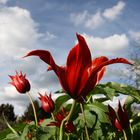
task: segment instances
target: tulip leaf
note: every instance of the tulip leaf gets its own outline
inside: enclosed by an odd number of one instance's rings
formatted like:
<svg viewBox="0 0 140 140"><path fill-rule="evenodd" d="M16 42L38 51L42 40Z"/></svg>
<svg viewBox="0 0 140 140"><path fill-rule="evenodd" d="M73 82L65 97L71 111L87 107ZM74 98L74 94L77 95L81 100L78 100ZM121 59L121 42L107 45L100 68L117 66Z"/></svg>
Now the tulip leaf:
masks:
<svg viewBox="0 0 140 140"><path fill-rule="evenodd" d="M112 100L114 96L119 96L119 95L116 91L115 93L115 89L111 88L110 87L105 85L106 84L99 84L101 85L97 85L91 93L92 95L99 94L104 94L107 98L108 100Z"/></svg>
<svg viewBox="0 0 140 140"><path fill-rule="evenodd" d="M79 115L80 111L81 113L80 104L76 104L74 108L73 115L72 115L70 120L72 120L72 121L76 119ZM65 111L69 112L71 108L72 104L65 104L67 105L63 107L65 107Z"/></svg>
<svg viewBox="0 0 140 140"><path fill-rule="evenodd" d="M96 116L92 114L89 110L85 110L84 112L86 120L87 126L88 128L92 128L95 123L96 119ZM80 114L78 118L78 120L80 124L80 125L83 129L85 124L83 118L83 114Z"/></svg>
<svg viewBox="0 0 140 140"><path fill-rule="evenodd" d="M55 112L58 112L62 105L70 99L72 98L67 94L64 95L62 95L58 97L55 101Z"/></svg>
<svg viewBox="0 0 140 140"><path fill-rule="evenodd" d="M99 121L103 123L108 123L108 121L107 117L106 112L108 112L108 110L107 106L102 103L95 101L95 102L91 104L87 104L87 107L91 110L92 110L97 113Z"/></svg>
<svg viewBox="0 0 140 140"><path fill-rule="evenodd" d="M99 102L104 102L108 100L108 98L106 97L101 97L93 100Z"/></svg>
<svg viewBox="0 0 140 140"><path fill-rule="evenodd" d="M117 83L113 82L109 82L105 85L108 86L113 89L115 89L116 92L126 95L129 95L133 97L140 103L140 90L137 89L137 88L127 85Z"/></svg>
<svg viewBox="0 0 140 140"><path fill-rule="evenodd" d="M54 93L57 94L65 93L66 92L62 89L59 90Z"/></svg>
<svg viewBox="0 0 140 140"><path fill-rule="evenodd" d="M6 138L2 139L5 140L13 140L18 139L18 136L15 134L11 133L7 135Z"/></svg>
<svg viewBox="0 0 140 140"><path fill-rule="evenodd" d="M140 103L140 90L139 90L136 88L131 86L118 83L114 82L109 82L105 84L101 84L97 85L91 93L93 95L98 94L102 94L106 96L109 100L112 100L114 96L119 96L119 94L129 95L136 99L137 103Z"/></svg>

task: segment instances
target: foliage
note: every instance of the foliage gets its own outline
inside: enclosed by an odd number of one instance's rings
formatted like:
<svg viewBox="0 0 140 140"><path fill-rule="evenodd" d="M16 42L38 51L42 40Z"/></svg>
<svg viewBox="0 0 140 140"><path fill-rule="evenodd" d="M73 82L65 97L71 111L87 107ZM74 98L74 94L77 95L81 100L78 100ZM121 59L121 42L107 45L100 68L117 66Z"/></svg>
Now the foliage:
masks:
<svg viewBox="0 0 140 140"><path fill-rule="evenodd" d="M109 82L110 83L102 84L98 85L91 93L87 100L88 101L84 103L84 111L88 133L90 138L90 140L105 140L123 139L123 133L118 131L112 126L110 122L107 114L108 110L108 108L105 102L111 100L116 96L117 97L121 95L122 94L127 95L127 98L125 102L125 106L128 113L129 119L131 123L129 129L125 130L127 137L128 140L137 140L137 139L140 135L139 136L140 128L140 113L136 111L135 111L133 107L134 103L140 104L140 91L137 89L133 87L117 83ZM60 128L53 126L47 125L50 124L55 121L50 117L52 116L46 116L44 121L38 126L35 125L34 121L33 121L21 128L18 128L18 135L10 133L2 140L13 140L17 139L22 140L53 140L53 139L57 140L59 136L59 134ZM75 127L75 131L72 133L64 133L64 139L67 139L69 137L70 140L85 139L86 136L85 131L85 123L81 109L79 103L76 103L72 116L70 120L73 121ZM70 100L70 96L64 93L65 92L61 90L56 93L61 95L55 100L55 105L56 107L54 113L53 111L54 116L56 115L59 110L64 106L65 110L69 112L72 105L71 102L66 102ZM98 98L93 100L94 95L99 95L104 95L104 97ZM29 111L32 111L30 104L26 112L33 114L34 113ZM24 115L27 117L32 120L34 119L29 116ZM39 110L39 106L37 102L36 105L38 105Z"/></svg>
<svg viewBox="0 0 140 140"><path fill-rule="evenodd" d="M14 125L13 124L13 128L18 131L20 131L18 132L22 131L26 124L24 123L18 123ZM6 136L7 135L12 132L11 131L9 128L6 129L0 132L0 140L4 139Z"/></svg>

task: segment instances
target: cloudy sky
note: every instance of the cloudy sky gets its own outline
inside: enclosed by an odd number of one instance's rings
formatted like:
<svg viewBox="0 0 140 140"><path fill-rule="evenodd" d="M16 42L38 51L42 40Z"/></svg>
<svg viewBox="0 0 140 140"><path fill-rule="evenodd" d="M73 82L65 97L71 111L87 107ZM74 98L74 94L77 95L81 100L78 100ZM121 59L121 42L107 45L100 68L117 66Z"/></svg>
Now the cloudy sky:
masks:
<svg viewBox="0 0 140 140"><path fill-rule="evenodd" d="M27 96L16 93L16 89L7 83L10 81L8 75L14 75L16 70L21 70L26 74L32 85L31 93L35 100L38 97L37 93L41 91L42 95L45 91L50 92L61 88L53 72L47 72L47 65L34 57L24 59L22 58L29 50L36 49L43 49L50 50L56 61L60 65L64 65L69 51L73 47L76 42L76 32L82 34L86 39L92 53L92 57L96 57L104 54L110 58L120 57L124 57L129 59L130 53L134 48L133 42L140 44L140 6L140 0L126 0L122 1L114 0L70 0L0 0L0 70L0 104L9 102L15 106L15 112L18 114L22 114L28 102ZM120 81L120 74L119 69L127 70L119 64L110 66L102 82L113 81Z"/></svg>

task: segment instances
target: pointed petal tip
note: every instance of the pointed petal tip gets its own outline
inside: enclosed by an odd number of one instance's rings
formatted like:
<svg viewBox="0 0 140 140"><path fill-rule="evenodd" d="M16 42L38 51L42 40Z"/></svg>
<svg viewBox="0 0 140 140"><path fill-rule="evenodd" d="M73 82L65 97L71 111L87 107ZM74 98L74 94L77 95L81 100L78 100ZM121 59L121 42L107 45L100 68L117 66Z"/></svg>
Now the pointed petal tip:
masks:
<svg viewBox="0 0 140 140"><path fill-rule="evenodd" d="M20 58L26 58L28 54L25 55Z"/></svg>
<svg viewBox="0 0 140 140"><path fill-rule="evenodd" d="M133 65L131 62L124 58L116 58L116 62L117 60L118 62L128 64Z"/></svg>
<svg viewBox="0 0 140 140"><path fill-rule="evenodd" d="M78 40L84 39L85 38L81 35L77 33L76 34Z"/></svg>
<svg viewBox="0 0 140 140"><path fill-rule="evenodd" d="M108 103L108 108L113 108L109 105Z"/></svg>
<svg viewBox="0 0 140 140"><path fill-rule="evenodd" d="M77 38L80 34L76 32L76 33Z"/></svg>
<svg viewBox="0 0 140 140"><path fill-rule="evenodd" d="M9 75L8 76L12 79L13 76Z"/></svg>

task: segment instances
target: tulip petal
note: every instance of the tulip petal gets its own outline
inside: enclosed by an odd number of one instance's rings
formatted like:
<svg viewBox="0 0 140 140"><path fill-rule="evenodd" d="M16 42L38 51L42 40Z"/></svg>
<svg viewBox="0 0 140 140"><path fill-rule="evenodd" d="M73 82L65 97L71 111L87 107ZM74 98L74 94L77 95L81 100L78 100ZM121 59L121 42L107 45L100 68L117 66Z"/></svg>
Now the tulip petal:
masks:
<svg viewBox="0 0 140 140"><path fill-rule="evenodd" d="M105 71L104 67L107 65L118 63L130 64L132 65L129 61L123 58L118 58L109 60L108 61L106 57L101 58L102 61L100 61L100 58L98 58L100 63L96 63L99 64L94 67L94 65L92 70L90 70L90 74L88 75L90 75L88 79L89 80L84 80L87 81L85 85L83 87L85 88L81 89L81 90L80 94L84 97L83 98L87 95L88 95L90 91L94 88L99 81L99 79L100 81Z"/></svg>
<svg viewBox="0 0 140 140"><path fill-rule="evenodd" d="M54 71L57 71L57 67L58 67L55 63L52 56L49 51L43 50L34 50L30 52L25 56L23 57L34 56L32 55L40 57L41 61L42 60L51 66Z"/></svg>
<svg viewBox="0 0 140 140"><path fill-rule="evenodd" d="M109 60L108 59L108 58L104 56L100 56L102 57L99 57L95 59L92 61L92 65L88 68L86 69L88 70L85 70L83 75L82 76L82 80L80 81L80 85L81 85L80 89L78 93L79 93L78 95L79 97L81 93L81 97L83 96L84 99L86 95L88 95L91 90L96 86L103 76L105 72L106 68L105 66L103 67L95 74L93 79L90 79L91 76L94 69L95 68L99 66L101 64ZM88 85L87 83L88 81Z"/></svg>
<svg viewBox="0 0 140 140"><path fill-rule="evenodd" d="M116 127L118 131L123 131L123 129L119 120L116 118L115 121L115 129Z"/></svg>
<svg viewBox="0 0 140 140"><path fill-rule="evenodd" d="M92 65L93 69L98 66L102 63L108 61L108 58L104 56L100 56L102 57L97 58L92 61ZM102 67L102 68L97 74L97 81L96 83L97 85L102 78L103 77L106 70L106 67Z"/></svg>
<svg viewBox="0 0 140 140"><path fill-rule="evenodd" d="M117 118L117 116L115 111L109 104L108 107L109 112L107 113L111 122L114 127L115 127L115 121Z"/></svg>
<svg viewBox="0 0 140 140"><path fill-rule="evenodd" d="M120 122L123 128L123 129L127 129L129 126L129 122L128 115L126 111L126 110L123 109L121 105L120 100L118 106L118 111L117 111Z"/></svg>
<svg viewBox="0 0 140 140"><path fill-rule="evenodd" d="M69 87L70 93L76 93L79 87L78 86L79 84L77 83L81 80L84 70L92 64L91 58L91 54L87 45L83 37L82 36L77 34L78 41L79 43L75 46L73 47L68 56L67 61L67 68L66 72L68 85ZM76 95L71 95L74 96Z"/></svg>
<svg viewBox="0 0 140 140"><path fill-rule="evenodd" d="M54 70L54 71L58 77L59 80L64 90L68 89L67 88L67 86L65 76L65 67L61 67L55 64L54 60L52 56L49 51L43 50L35 50L30 52L25 56L23 57L33 56L37 56L42 60L47 63L50 67L50 69Z"/></svg>

